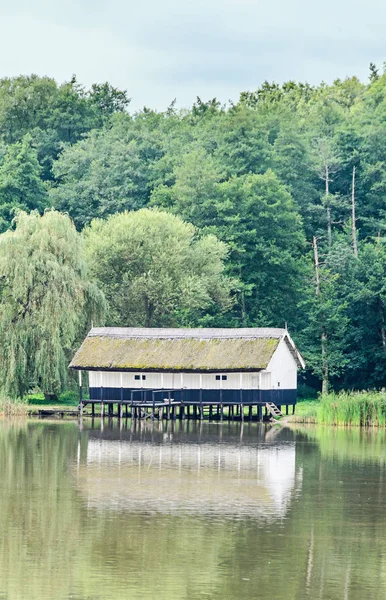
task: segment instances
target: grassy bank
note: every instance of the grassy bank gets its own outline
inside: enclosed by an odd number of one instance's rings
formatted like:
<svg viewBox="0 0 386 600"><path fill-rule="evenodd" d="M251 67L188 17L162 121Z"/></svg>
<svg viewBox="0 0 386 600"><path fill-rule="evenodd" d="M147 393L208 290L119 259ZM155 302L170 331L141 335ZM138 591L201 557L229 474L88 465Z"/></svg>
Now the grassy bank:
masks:
<svg viewBox="0 0 386 600"><path fill-rule="evenodd" d="M316 399L299 401L296 407L296 414L286 418L289 422L307 424L320 424L340 426L386 427L386 392L379 392L365 391L363 392L344 392L321 395ZM78 393L71 391L66 391L58 396L56 401L47 401L42 394L32 394L22 401L11 401L7 399L0 398L0 416L12 416L37 415L42 410L72 411L76 410L79 402ZM247 416L247 408L244 416Z"/></svg>
<svg viewBox="0 0 386 600"><path fill-rule="evenodd" d="M379 392L365 391L363 392L349 392L331 393L322 395L316 400L298 402L296 409L296 415L290 418L291 422L312 423L343 426L349 426L384 427L386 424L386 392Z"/></svg>
<svg viewBox="0 0 386 600"><path fill-rule="evenodd" d="M26 397L27 414L34 415L39 414L39 410L76 410L79 403L79 396L77 392L70 391L66 391L61 394L59 394L58 399L54 401L47 401L42 393L31 394Z"/></svg>

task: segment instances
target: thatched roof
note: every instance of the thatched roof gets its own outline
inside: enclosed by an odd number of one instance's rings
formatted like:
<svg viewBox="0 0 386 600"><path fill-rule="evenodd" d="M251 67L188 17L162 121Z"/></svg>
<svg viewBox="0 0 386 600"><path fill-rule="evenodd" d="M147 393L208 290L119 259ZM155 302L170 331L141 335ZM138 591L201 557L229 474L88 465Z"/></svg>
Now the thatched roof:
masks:
<svg viewBox="0 0 386 600"><path fill-rule="evenodd" d="M285 339L299 366L303 366L301 357L285 329L263 328L228 329L160 329L138 328L93 328L72 360L70 368L85 370L154 371L254 371L266 368L281 339Z"/></svg>

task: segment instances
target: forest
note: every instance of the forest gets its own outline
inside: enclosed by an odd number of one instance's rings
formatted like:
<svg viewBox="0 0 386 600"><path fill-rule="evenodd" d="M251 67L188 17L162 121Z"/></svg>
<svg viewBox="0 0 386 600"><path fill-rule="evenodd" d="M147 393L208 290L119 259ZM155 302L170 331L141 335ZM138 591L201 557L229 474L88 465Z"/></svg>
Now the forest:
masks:
<svg viewBox="0 0 386 600"><path fill-rule="evenodd" d="M131 114L129 93L106 83L84 88L74 77L63 85L48 77L26 76L0 79L0 386L9 396L20 397L33 387L56 392L67 385L67 361L91 323L122 326L287 327L306 359L307 371L302 375L304 390L381 389L386 381L386 75L371 63L368 83L352 77L316 86L290 81L281 85L265 82L255 91L242 92L237 103L197 99L191 108L177 110L175 100L163 113L147 108Z"/></svg>

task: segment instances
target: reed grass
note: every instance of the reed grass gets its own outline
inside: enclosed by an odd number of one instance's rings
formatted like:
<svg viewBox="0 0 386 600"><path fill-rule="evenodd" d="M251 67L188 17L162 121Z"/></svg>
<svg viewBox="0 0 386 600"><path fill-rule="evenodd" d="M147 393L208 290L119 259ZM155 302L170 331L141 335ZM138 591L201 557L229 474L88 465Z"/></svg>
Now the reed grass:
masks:
<svg viewBox="0 0 386 600"><path fill-rule="evenodd" d="M370 391L355 392L341 391L343 392L325 394L320 396L320 403L317 412L317 423L332 425L350 426L379 427L384 427L386 424L386 393Z"/></svg>
<svg viewBox="0 0 386 600"><path fill-rule="evenodd" d="M16 400L12 400L8 398L0 397L0 417L19 417L28 415L28 406L26 402L22 400L18 399Z"/></svg>

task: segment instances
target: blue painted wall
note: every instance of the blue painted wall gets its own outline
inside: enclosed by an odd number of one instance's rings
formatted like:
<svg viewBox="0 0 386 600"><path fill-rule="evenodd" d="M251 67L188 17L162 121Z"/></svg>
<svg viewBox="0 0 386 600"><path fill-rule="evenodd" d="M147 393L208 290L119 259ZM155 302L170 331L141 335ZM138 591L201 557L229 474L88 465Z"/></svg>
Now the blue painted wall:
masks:
<svg viewBox="0 0 386 600"><path fill-rule="evenodd" d="M171 398L177 401L183 401L187 404L198 404L201 402L214 402L226 404L241 403L245 405L252 404L264 404L271 401L278 405L292 405L296 404L296 399L297 389L255 390L198 390L175 390L171 392ZM113 401L118 402L122 401L131 402L131 389L127 388L106 388L94 387L90 389L90 400L99 401ZM145 401L152 402L152 389L140 390L136 388L133 395L134 401ZM169 395L167 392L155 394L156 401L162 400Z"/></svg>

